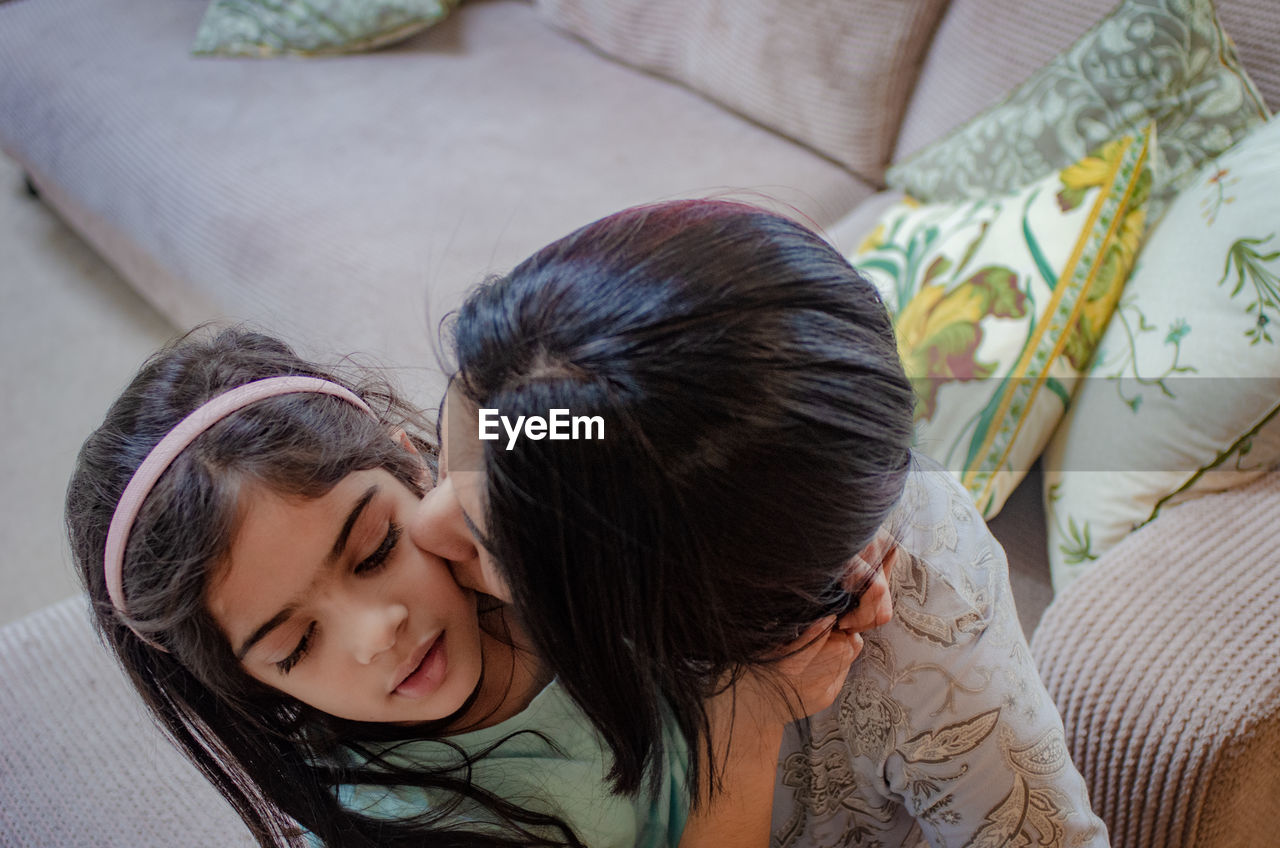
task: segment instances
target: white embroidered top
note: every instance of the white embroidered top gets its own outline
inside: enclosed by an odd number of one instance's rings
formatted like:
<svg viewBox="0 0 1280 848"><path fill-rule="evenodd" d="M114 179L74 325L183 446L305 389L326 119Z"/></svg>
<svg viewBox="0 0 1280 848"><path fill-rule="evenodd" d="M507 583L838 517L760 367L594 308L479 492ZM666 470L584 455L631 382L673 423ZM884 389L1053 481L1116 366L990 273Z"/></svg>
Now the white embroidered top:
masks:
<svg viewBox="0 0 1280 848"><path fill-rule="evenodd" d="M928 846L943 848L966 846L1108 846L1105 825L1092 812L1083 780L1068 756L1061 719L1038 675L1016 614L1004 552L955 478L930 460L918 457L903 498L887 523L903 545L890 576L895 615L887 626L865 635L865 645L835 705L810 719L808 732L796 724L784 741L775 793L773 846Z"/></svg>

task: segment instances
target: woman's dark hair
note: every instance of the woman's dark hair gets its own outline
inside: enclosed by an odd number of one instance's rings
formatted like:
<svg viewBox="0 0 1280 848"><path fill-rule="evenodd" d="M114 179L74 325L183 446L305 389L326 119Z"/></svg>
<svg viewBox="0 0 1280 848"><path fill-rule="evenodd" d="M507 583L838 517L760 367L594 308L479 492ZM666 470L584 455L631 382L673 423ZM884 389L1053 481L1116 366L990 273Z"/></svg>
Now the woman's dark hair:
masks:
<svg viewBox="0 0 1280 848"><path fill-rule="evenodd" d="M301 360L279 340L239 328L191 334L151 356L82 448L67 494L66 519L74 559L91 599L99 631L166 732L232 804L262 846L304 845L298 823L332 846L580 845L557 818L523 810L469 783L469 767L486 752L456 751L459 768L430 771L394 767L375 753L395 741L434 737L442 722L411 728L337 720L248 677L206 606L206 590L235 537L241 488L252 483L282 494L321 497L354 471L381 467L420 494L423 463L391 438L394 427L416 428L419 417L382 382L351 383ZM215 424L179 455L149 495L130 535L123 568L129 623L111 606L103 574L105 538L115 507L129 479L155 444L194 408L233 387L262 378L296 374L345 383L376 411L379 421L344 400L316 394L288 394L255 403ZM334 790L341 784L412 785L441 790L458 804L478 804L510 834L468 833L446 822L454 806L424 811L416 820L391 821L359 815L339 805ZM417 439L421 454L434 463L434 448ZM359 755L342 756L344 746Z"/></svg>
<svg viewBox="0 0 1280 848"><path fill-rule="evenodd" d="M730 677L763 662L814 622L851 601L842 581L849 561L873 536L901 495L910 461L913 395L897 354L891 321L875 289L820 237L792 220L747 205L720 201L678 201L624 211L582 228L472 293L447 329L457 360L456 387L470 404L508 416L546 416L551 408L604 419L603 440L482 442L487 501L484 543L500 567L533 645L605 737L616 759L611 777L619 791L637 791L663 755L663 715L669 708L691 752L690 784L696 801L704 764L713 788L717 766L706 758L708 725L704 702Z"/></svg>

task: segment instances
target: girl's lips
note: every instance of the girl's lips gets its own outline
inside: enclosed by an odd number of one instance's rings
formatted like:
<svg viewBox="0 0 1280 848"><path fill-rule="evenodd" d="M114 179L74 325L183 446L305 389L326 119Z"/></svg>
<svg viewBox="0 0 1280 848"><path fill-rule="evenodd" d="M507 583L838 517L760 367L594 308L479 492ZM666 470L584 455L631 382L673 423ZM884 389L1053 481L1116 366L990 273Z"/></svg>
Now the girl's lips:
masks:
<svg viewBox="0 0 1280 848"><path fill-rule="evenodd" d="M446 634L442 633L434 642L419 663L395 689L395 694L412 698L421 698L436 690L443 681L447 668L447 655L445 646Z"/></svg>

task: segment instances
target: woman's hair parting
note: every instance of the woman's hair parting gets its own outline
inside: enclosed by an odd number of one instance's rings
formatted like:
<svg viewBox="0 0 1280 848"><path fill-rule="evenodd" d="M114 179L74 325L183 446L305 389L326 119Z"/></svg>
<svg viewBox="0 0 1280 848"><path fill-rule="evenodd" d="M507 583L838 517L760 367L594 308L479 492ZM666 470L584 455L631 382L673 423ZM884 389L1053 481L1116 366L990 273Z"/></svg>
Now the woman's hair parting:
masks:
<svg viewBox="0 0 1280 848"><path fill-rule="evenodd" d="M367 374L350 381L303 360L281 341L246 329L198 330L150 357L83 446L67 493L66 520L74 561L90 597L98 630L163 728L235 808L262 846L306 845L299 823L330 846L439 845L576 845L576 840L558 819L529 812L470 785L468 770L478 755L458 750L456 769L431 771L392 766L364 745L432 737L433 726L411 728L344 721L322 714L246 675L206 606L206 591L227 556L237 528L242 493L249 485L304 498L322 497L351 472L381 467L419 494L435 454L431 445L411 435L421 454L416 456L391 437L397 427L420 433L420 417L384 381ZM480 804L507 832L467 833L441 823L455 809L447 804L412 820L390 821L362 816L339 805L335 791L340 784L415 785L438 790L458 803ZM171 459L142 499L129 529L120 555L115 603L108 588L106 556L110 526L128 485L148 456ZM283 377L314 378L304 389L257 399L201 425L188 446L157 445L191 414L252 391L243 387ZM563 839L538 834L564 833Z"/></svg>
<svg viewBox="0 0 1280 848"><path fill-rule="evenodd" d="M847 608L846 564L874 535L902 494L910 459L913 395L898 358L890 318L875 289L817 234L789 219L743 204L720 201L679 201L628 210L585 226L472 293L447 329L457 358L456 388L471 405L507 416L546 416L552 408L604 420L604 438L482 443L487 500L484 543L500 566L534 645L605 737L616 758L612 778L619 791L633 791L658 774L664 712L669 709L690 747L692 797L716 783L716 765L705 759L708 726L704 700L733 675L765 660L824 615Z"/></svg>

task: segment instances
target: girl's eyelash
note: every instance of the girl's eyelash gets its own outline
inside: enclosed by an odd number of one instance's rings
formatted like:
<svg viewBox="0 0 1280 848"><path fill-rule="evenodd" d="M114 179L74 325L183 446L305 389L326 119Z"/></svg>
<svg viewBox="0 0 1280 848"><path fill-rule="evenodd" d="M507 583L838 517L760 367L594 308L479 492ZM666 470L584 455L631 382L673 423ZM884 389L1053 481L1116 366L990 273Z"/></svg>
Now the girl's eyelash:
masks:
<svg viewBox="0 0 1280 848"><path fill-rule="evenodd" d="M377 549L365 559L356 565L354 570L356 574L365 574L375 572L384 566L399 540L402 530L397 523L390 521L387 534ZM311 622L294 650L285 658L275 663L281 674L287 675L306 654L314 637L316 622Z"/></svg>
<svg viewBox="0 0 1280 848"><path fill-rule="evenodd" d="M316 622L311 622L294 651L288 656L282 660L277 662L276 665L281 674L287 675L290 671L306 654L312 641L316 626Z"/></svg>
<svg viewBox="0 0 1280 848"><path fill-rule="evenodd" d="M401 526L392 520L389 524L387 533L379 547L365 559L356 565L354 572L358 574L365 574L375 572L384 566L397 543L401 534Z"/></svg>

